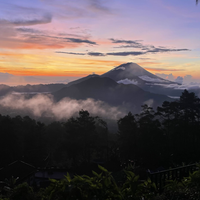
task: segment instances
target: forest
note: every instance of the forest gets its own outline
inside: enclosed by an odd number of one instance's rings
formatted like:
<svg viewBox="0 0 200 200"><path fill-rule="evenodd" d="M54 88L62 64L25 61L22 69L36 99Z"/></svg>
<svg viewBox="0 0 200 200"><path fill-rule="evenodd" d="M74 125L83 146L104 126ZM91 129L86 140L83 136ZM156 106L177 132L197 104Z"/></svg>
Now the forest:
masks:
<svg viewBox="0 0 200 200"><path fill-rule="evenodd" d="M117 121L118 132L114 134L109 132L106 121L97 116L91 116L89 112L85 110L79 111L79 116L70 118L65 122L60 122L56 121L49 124L45 124L34 120L27 116L25 117L18 116L14 117L0 115L0 132L1 136L0 145L0 168L16 160L21 160L31 164L36 167L64 167L78 176L79 179L81 175L95 176L97 177L101 176L93 171L99 168L96 166L101 165L100 170L107 174L106 177L111 177L111 173L107 171L115 172L122 170L126 170L131 166L135 166L133 172L125 171L128 178L123 184L132 179L136 181L137 174L143 179L147 179L146 175L147 170L156 171L159 169L166 169L192 163L199 162L200 154L200 99L192 92L184 91L179 99L171 102L165 101L162 105L155 110L147 105L143 105L140 113L136 114L128 113ZM101 198L104 199L116 199L114 198ZM65 184L60 180L59 184ZM153 187L153 183L148 183ZM25 185L26 189L30 186Z"/></svg>
<svg viewBox="0 0 200 200"><path fill-rule="evenodd" d="M113 162L119 166L130 161L141 167L154 170L161 166L164 168L180 165L183 163L192 163L199 161L200 155L200 99L193 93L185 90L178 100L170 102L166 101L156 110L144 104L140 113L135 115L130 112L125 116L117 121L118 128L118 132L114 134L109 132L106 121L97 116L91 116L89 112L85 110L81 110L78 117L72 117L65 122L56 121L49 124L45 124L34 120L27 116L23 117L19 116L13 117L0 115L0 132L1 136L0 145L0 151L1 167L16 160L22 160L35 166L41 167L44 166L60 166L70 168L74 168L84 164L88 164L94 161L104 163L105 167Z"/></svg>

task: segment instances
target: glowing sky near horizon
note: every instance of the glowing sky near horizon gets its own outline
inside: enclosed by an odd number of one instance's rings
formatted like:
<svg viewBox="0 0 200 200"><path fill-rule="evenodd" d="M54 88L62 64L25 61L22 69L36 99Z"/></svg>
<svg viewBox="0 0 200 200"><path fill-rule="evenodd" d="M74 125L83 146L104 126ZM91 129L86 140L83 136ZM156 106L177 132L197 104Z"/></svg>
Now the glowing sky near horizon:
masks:
<svg viewBox="0 0 200 200"><path fill-rule="evenodd" d="M17 76L81 77L93 73L102 74L115 67L123 63L132 62L136 63L153 73L173 74L175 76L181 76L192 75L193 78L200 80L200 6L195 6L195 0L84 0L0 0L0 73L8 73Z"/></svg>

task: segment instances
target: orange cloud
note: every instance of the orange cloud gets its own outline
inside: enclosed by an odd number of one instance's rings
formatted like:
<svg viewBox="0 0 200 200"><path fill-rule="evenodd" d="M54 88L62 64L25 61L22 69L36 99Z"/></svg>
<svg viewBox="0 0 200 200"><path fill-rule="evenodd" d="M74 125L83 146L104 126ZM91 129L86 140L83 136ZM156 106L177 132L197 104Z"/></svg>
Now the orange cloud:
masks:
<svg viewBox="0 0 200 200"><path fill-rule="evenodd" d="M71 57L61 56L56 55L58 54L51 53L46 55L45 52L38 52L38 54L16 54L8 52L3 52L5 53L0 53L0 72L6 72L14 75L23 76L85 76L94 72L97 74L102 74L113 68L113 67L121 64L124 62L108 60L79 59ZM4 57L5 58L1 58L1 56Z"/></svg>

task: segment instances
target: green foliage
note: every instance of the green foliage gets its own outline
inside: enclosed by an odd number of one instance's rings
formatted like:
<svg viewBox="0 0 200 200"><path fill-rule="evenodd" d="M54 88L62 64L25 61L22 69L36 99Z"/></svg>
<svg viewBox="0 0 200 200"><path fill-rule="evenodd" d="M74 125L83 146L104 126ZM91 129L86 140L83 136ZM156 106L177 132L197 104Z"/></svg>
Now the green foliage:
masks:
<svg viewBox="0 0 200 200"><path fill-rule="evenodd" d="M14 188L14 190L13 190L11 195L10 196L10 200L32 200L36 199L34 197L34 193L31 187L30 186L29 187L27 183L23 183Z"/></svg>
<svg viewBox="0 0 200 200"><path fill-rule="evenodd" d="M101 166L98 166L102 173L98 174L95 172L93 172L93 177L91 177L84 175L83 176L75 175L72 179L68 173L65 179L61 181L51 180L51 185L44 191L42 199L45 200L57 200L68 199L72 200L81 199L85 200L90 199L103 200L118 199L122 199L121 193L112 176L111 173Z"/></svg>
<svg viewBox="0 0 200 200"><path fill-rule="evenodd" d="M16 181L17 183L18 178L14 178L13 176L9 179L5 179L5 183L7 186L8 187L12 189L16 186Z"/></svg>
<svg viewBox="0 0 200 200"><path fill-rule="evenodd" d="M125 170L126 179L123 184L118 185L114 179L111 172L99 165L100 174L93 171L93 176L81 175L83 176L76 175L72 177L68 173L63 180L58 181L58 180L51 179L51 184L46 188L34 193L32 188L25 183L19 185L14 188L9 196L5 197L0 197L0 200L130 200L196 200L200 200L200 170L196 171L192 173L187 177L185 177L181 180L169 180L164 188L163 194L158 194L155 184L149 178L146 180L140 180L138 175L137 175L131 171Z"/></svg>
<svg viewBox="0 0 200 200"><path fill-rule="evenodd" d="M194 173L190 173L189 176L184 178L183 180L185 184L187 187L192 187L190 188L194 187L198 188L200 191L200 164L197 164L197 166L198 170L193 172Z"/></svg>
<svg viewBox="0 0 200 200"><path fill-rule="evenodd" d="M125 171L127 178L124 184L123 185L122 189L122 193L124 197L124 199L131 199L135 200L146 199L153 199L155 196L156 188L155 183L152 183L150 179L148 179L145 181L141 181L139 180L139 176L137 176L131 171Z"/></svg>
<svg viewBox="0 0 200 200"><path fill-rule="evenodd" d="M188 177L185 177L181 180L169 180L166 185L163 192L160 196L155 199L157 200L169 200L167 199L174 200L178 200L176 199L185 200L199 200L200 198L200 170L197 170L196 172L190 173ZM199 166L198 164L197 166Z"/></svg>
<svg viewBox="0 0 200 200"><path fill-rule="evenodd" d="M108 170L101 166L98 166L101 171L99 174L93 171L93 176L91 177L84 175L83 176L75 175L72 179L68 173L65 179L61 181L51 180L51 185L43 192L42 199L45 200L65 200L63 199L75 200L79 199L86 200L90 199L93 200L125 200L132 199L136 200L149 199L149 200L156 196L155 195L156 188L154 183L149 179L143 182L139 180L139 176L136 176L133 172L129 171L125 171L126 177L126 181L122 186L118 186L112 175Z"/></svg>

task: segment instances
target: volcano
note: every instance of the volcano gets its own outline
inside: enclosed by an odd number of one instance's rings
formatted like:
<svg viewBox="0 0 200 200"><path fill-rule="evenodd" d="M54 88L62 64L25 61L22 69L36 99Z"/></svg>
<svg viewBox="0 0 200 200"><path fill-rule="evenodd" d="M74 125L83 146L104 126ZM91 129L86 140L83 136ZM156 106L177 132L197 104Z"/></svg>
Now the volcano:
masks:
<svg viewBox="0 0 200 200"><path fill-rule="evenodd" d="M178 89L173 89L182 84L179 83L170 81L159 77L149 72L137 64L135 63L125 63L109 71L102 75L100 76L103 77L108 77L117 82L117 83L128 84L132 84L136 85L145 91L146 91L157 94L161 94L171 96L180 96L182 92L182 90Z"/></svg>
<svg viewBox="0 0 200 200"><path fill-rule="evenodd" d="M72 99L81 100L85 100L90 98L95 100L104 102L112 106L117 106L122 107L128 111L139 112L141 108L141 105L146 104L155 108L163 103L163 101L170 101L170 98L164 95L156 94L151 93L143 90L136 85L132 84L126 84L128 85L118 83L112 79L107 77L100 77L95 76L77 83L61 89L53 94L56 101L60 101L62 99L67 97Z"/></svg>
<svg viewBox="0 0 200 200"><path fill-rule="evenodd" d="M163 79L149 72L135 63L125 63L127 64L123 64L113 69L102 75L100 76L104 77L108 77L114 80L119 83L128 84L134 84L139 86L140 87L144 87L144 86L152 83L157 84L178 84L165 79Z"/></svg>
<svg viewBox="0 0 200 200"><path fill-rule="evenodd" d="M129 84L138 86L139 87L145 91L150 92L156 94L160 94L174 97L173 96L177 97L181 95L182 91L182 90L178 89L174 89L174 88L178 88L178 86L182 84L179 83L170 81L159 77L149 72L137 64L135 63L126 63L116 67L109 71L99 76L100 77L104 78L106 77L111 79L115 81L116 83L120 84L129 85ZM88 76L69 83L68 82L68 86L70 86L74 84L80 83L93 77L98 77L98 75L94 74Z"/></svg>

